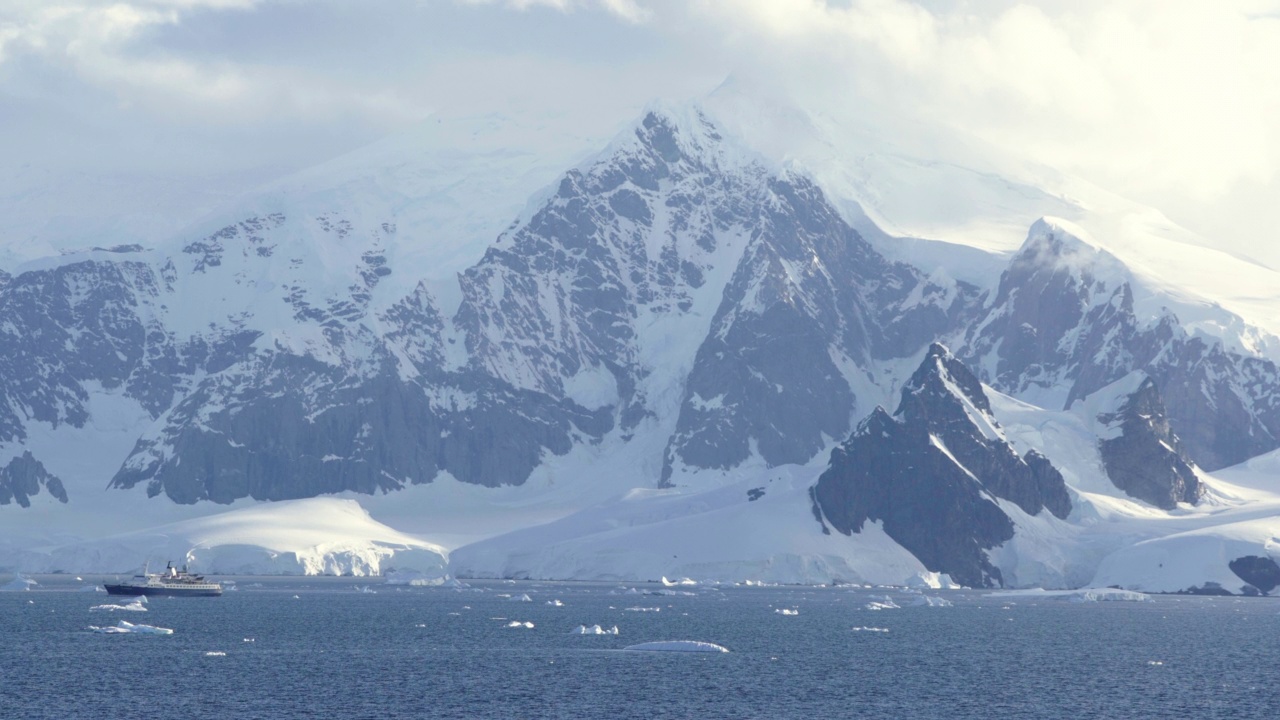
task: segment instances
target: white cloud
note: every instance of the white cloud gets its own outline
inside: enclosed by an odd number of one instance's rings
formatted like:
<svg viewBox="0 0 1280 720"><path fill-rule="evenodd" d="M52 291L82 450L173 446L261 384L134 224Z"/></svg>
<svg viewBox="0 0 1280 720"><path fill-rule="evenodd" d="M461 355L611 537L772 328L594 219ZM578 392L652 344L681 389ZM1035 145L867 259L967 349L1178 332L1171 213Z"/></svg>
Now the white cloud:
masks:
<svg viewBox="0 0 1280 720"><path fill-rule="evenodd" d="M292 144L287 163L317 161L438 109L517 111L527 109L575 113L604 125L654 97L708 90L729 71L785 89L811 108L892 128L902 144L936 148L958 134L1073 173L1162 208L1210 235L1262 236L1271 225L1258 201L1280 193L1280 0L1039 0L385 0L367 4L320 0L9 0L0 4L0 104L7 113L72 117L81 103L92 107L97 126L74 129L103 148L132 132L131 152L140 159L152 135L169 137L166 154L189 140L223 148L227 166L283 156L277 145ZM0 138L0 156L17 148L19 140Z"/></svg>
<svg viewBox="0 0 1280 720"><path fill-rule="evenodd" d="M465 4L478 5L499 4L517 10L527 10L531 8L544 7L566 12L581 8L602 8L631 23L642 23L649 19L651 13L635 0L462 0Z"/></svg>

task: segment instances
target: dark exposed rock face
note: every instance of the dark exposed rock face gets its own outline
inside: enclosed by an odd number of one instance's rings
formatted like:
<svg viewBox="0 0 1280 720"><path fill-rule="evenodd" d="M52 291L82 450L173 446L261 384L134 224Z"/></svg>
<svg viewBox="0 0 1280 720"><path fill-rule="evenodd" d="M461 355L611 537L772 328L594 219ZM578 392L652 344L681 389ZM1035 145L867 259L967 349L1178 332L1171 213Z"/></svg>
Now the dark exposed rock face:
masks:
<svg viewBox="0 0 1280 720"><path fill-rule="evenodd" d="M676 432L668 447L663 480L669 479L674 462L697 467L731 468L747 458L753 446L770 465L805 462L826 446L827 438L845 436L859 404L840 365L867 368L873 360L909 355L945 331L976 302L974 289L962 284L941 286L907 265L887 261L839 217L818 188L801 177L771 180L758 201L757 228L731 280L687 381Z"/></svg>
<svg viewBox="0 0 1280 720"><path fill-rule="evenodd" d="M1245 556L1230 561L1229 568L1240 578L1263 594L1268 594L1280 585L1280 565L1272 557L1256 556Z"/></svg>
<svg viewBox="0 0 1280 720"><path fill-rule="evenodd" d="M815 487L814 500L822 519L846 535L861 531L868 520L882 522L886 533L918 558L930 571L945 572L961 583L978 588L1002 584L1002 577L985 552L1013 538L1015 526L994 498L1008 499L1033 516L1044 510L1064 519L1072 507L1062 476L1040 455L1033 452L1021 458L1005 439L990 412L989 403L977 379L942 346L934 344L902 393L899 409L893 418L880 407L861 423L848 441L833 452L830 465Z"/></svg>
<svg viewBox="0 0 1280 720"><path fill-rule="evenodd" d="M1174 509L1178 503L1197 503L1203 491L1195 472L1182 450L1180 442L1171 430L1162 400L1153 380L1146 377L1133 393L1126 398L1117 412L1099 417L1100 421L1110 424L1120 432L1117 436L1099 440L1100 453L1109 477L1116 486L1131 496L1166 510Z"/></svg>
<svg viewBox="0 0 1280 720"><path fill-rule="evenodd" d="M1061 400L1065 407L1138 369L1148 374L1161 392L1171 428L1183 441L1186 456L1208 471L1231 465L1280 446L1280 370L1270 361L1242 355L1188 333L1175 315L1168 314L1154 323L1140 323L1135 313L1131 273L1117 258L1076 238L1063 229L1040 220L1001 277L995 299L966 330L963 357L971 366L992 369L983 379L1001 391L1020 397L1069 389Z"/></svg>
<svg viewBox="0 0 1280 720"><path fill-rule="evenodd" d="M27 451L21 456L14 458L4 467L0 469L0 505L7 505L15 502L22 507L30 507L30 498L39 494L42 489L61 502L66 503L68 499L60 479L48 472L42 463L35 459L31 452Z"/></svg>

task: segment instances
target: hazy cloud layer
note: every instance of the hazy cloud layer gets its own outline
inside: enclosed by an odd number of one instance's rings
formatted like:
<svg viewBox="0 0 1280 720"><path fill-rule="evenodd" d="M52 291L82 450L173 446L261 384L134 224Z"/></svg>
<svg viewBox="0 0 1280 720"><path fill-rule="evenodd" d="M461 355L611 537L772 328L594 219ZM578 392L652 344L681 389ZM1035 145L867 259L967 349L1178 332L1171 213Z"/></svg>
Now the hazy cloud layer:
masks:
<svg viewBox="0 0 1280 720"><path fill-rule="evenodd" d="M12 161L73 170L190 174L298 167L324 159L437 112L556 112L604 133L655 96L684 97L705 93L731 72L785 89L811 108L893 127L924 146L967 133L1022 157L1059 167L1158 206L1209 236L1223 237L1237 249L1280 261L1265 214L1280 192L1280 1L1082 0L1027 3L993 0L390 0L371 3L282 0L11 0L0 7L0 117L7 127L0 154Z"/></svg>

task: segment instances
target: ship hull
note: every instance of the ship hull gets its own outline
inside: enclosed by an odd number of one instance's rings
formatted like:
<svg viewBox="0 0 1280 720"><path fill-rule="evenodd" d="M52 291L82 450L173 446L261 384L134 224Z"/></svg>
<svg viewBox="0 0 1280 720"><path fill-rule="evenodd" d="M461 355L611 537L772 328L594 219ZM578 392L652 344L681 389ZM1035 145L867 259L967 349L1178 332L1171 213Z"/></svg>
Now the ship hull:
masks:
<svg viewBox="0 0 1280 720"><path fill-rule="evenodd" d="M173 588L104 584L107 593L111 595L136 596L166 596L189 597L217 597L222 595L221 588L212 589L196 588Z"/></svg>

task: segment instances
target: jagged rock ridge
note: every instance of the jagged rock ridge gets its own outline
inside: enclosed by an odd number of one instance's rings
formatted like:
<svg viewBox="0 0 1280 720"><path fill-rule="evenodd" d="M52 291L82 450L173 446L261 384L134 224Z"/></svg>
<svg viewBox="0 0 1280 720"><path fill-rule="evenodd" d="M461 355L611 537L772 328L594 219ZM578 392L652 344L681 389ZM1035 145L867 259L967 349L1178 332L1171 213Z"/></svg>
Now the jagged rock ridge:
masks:
<svg viewBox="0 0 1280 720"><path fill-rule="evenodd" d="M1046 510L1060 519L1068 516L1072 503L1061 474L1039 453L1032 451L1021 457L1005 438L979 382L945 347L934 343L903 391L900 404L893 417L878 407L861 423L851 437L832 453L830 464L815 486L813 496L819 518L846 536L862 530L867 521L882 522L885 533L915 555L930 571L945 572L962 584L979 587L1002 584L1001 572L990 561L985 552L1013 538L1015 527L997 499L1010 501L1031 516Z"/></svg>

